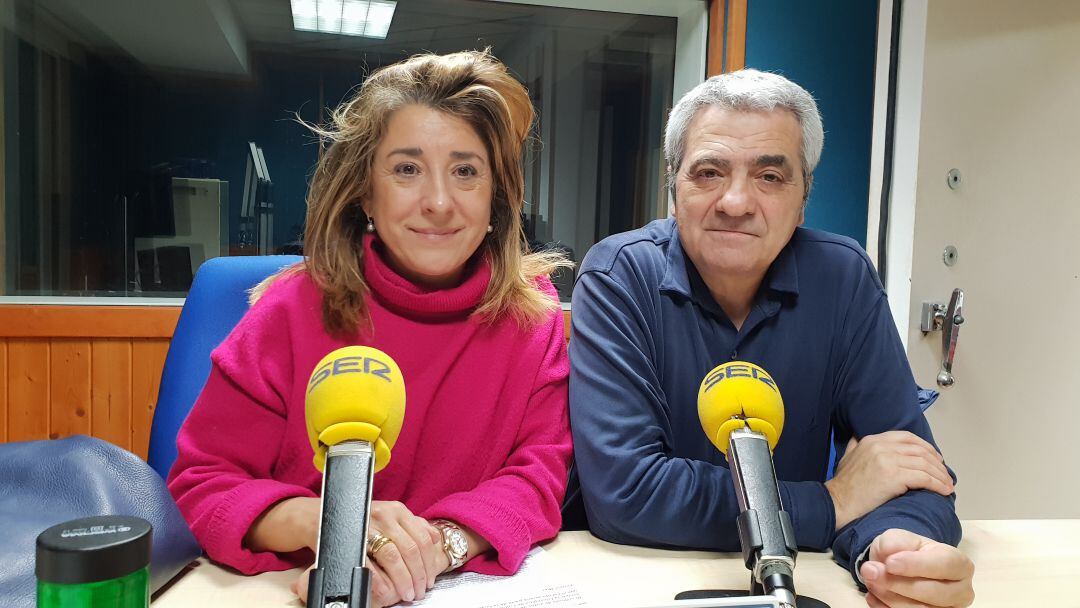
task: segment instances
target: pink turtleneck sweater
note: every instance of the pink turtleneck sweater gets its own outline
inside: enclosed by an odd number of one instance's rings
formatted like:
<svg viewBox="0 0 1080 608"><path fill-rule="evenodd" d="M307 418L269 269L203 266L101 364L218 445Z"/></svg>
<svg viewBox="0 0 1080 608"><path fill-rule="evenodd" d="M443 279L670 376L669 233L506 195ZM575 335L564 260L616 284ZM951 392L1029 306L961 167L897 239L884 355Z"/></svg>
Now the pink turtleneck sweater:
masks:
<svg viewBox="0 0 1080 608"><path fill-rule="evenodd" d="M254 520L272 504L289 497L316 496L322 483L305 430L304 390L315 364L329 352L349 344L369 345L388 353L399 364L406 382L407 402L403 427L387 467L375 475L373 500L398 500L424 519L445 518L467 525L489 541L495 551L474 558L465 569L494 574L515 573L531 546L557 534L571 451L567 406L568 363L562 318L556 309L542 322L526 329L508 317L491 324L470 315L482 298L491 276L488 264L477 263L457 288L429 291L421 289L389 269L370 237L365 240L364 275L372 293L367 300L373 326L343 340L329 336L321 324L321 293L305 272L275 282L212 355L212 370L204 388L177 437L178 455L167 484L200 544L210 558L247 574L292 568L311 561L311 551L282 554L249 551L241 542ZM540 286L555 297L550 281L543 279Z"/></svg>

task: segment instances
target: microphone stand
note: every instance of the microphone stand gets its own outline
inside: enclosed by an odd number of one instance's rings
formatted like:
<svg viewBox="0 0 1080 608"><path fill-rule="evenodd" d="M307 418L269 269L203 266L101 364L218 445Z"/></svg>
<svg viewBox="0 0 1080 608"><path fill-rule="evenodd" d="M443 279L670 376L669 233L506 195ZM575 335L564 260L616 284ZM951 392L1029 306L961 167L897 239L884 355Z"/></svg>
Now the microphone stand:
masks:
<svg viewBox="0 0 1080 608"><path fill-rule="evenodd" d="M316 554L316 567L310 572L307 604L308 608L368 608L370 604L370 570L367 565L367 531L371 498L370 492L375 468L375 458L372 444L366 441L350 440L329 446L324 466L319 537Z"/></svg>
<svg viewBox="0 0 1080 608"><path fill-rule="evenodd" d="M726 598L748 596L770 596L777 599L784 608L829 608L828 604L816 599L795 594L793 576L797 550L792 523L787 512L783 510L768 440L763 434L744 427L730 432L728 455L731 474L740 508L737 524L744 563L751 572L750 592L735 590L706 590L684 591L675 596L676 600L689 599Z"/></svg>

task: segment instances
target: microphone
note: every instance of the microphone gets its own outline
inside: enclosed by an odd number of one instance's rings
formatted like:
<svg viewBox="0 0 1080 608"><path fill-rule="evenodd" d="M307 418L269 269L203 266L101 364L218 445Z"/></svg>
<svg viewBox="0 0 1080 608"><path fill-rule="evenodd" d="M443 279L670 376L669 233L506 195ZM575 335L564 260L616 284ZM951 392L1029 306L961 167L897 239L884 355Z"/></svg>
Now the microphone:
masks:
<svg viewBox="0 0 1080 608"><path fill-rule="evenodd" d="M764 593L776 597L782 604L796 606L796 598L793 577L797 547L789 514L783 510L772 458L772 450L779 440L784 424L783 401L775 381L760 367L749 362L733 361L716 366L703 378L698 395L698 411L702 427L711 442L727 457L740 509L737 524L744 562L751 573L751 595Z"/></svg>
<svg viewBox="0 0 1080 608"><path fill-rule="evenodd" d="M370 603L370 571L367 565L367 532L374 473L389 464L391 450L401 431L406 399L403 376L396 363L385 353L366 346L349 346L332 351L317 364L307 386L305 405L306 428L314 453L314 465L323 475L316 567L310 572L307 605L312 608L367 608Z"/></svg>

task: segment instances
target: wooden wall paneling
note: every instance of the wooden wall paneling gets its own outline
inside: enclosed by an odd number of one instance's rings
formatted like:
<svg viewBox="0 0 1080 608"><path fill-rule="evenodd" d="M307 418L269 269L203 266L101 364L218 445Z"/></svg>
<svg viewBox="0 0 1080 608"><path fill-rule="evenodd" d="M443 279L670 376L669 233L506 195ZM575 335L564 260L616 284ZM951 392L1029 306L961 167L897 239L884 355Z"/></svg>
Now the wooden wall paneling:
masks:
<svg viewBox="0 0 1080 608"><path fill-rule="evenodd" d="M90 435L91 352L90 341L85 339L54 339L49 346L49 423L48 438L55 439L67 437L78 434Z"/></svg>
<svg viewBox="0 0 1080 608"><path fill-rule="evenodd" d="M132 339L102 338L92 340L92 405L91 428L93 436L110 442L127 450L131 450L132 433L132 378L133 372Z"/></svg>
<svg viewBox="0 0 1080 608"><path fill-rule="evenodd" d="M708 8L708 27L707 31L706 60L707 65L706 77L710 77L724 72L723 66L724 54L724 35L726 27L725 18L727 0L710 0Z"/></svg>
<svg viewBox="0 0 1080 608"><path fill-rule="evenodd" d="M42 339L10 339L8 343L7 364L8 400L7 441L22 441L46 438L48 434L49 388L49 341Z"/></svg>
<svg viewBox="0 0 1080 608"><path fill-rule="evenodd" d="M7 339L0 338L0 442L7 442L7 388L8 384L7 380L8 376L7 363Z"/></svg>
<svg viewBox="0 0 1080 608"><path fill-rule="evenodd" d="M745 53L748 0L728 0L727 21L726 26L727 34L726 38L725 71L730 72L740 70L745 67Z"/></svg>
<svg viewBox="0 0 1080 608"><path fill-rule="evenodd" d="M131 451L145 460L147 456L150 432L157 401L161 375L170 341L166 339L132 339L132 398Z"/></svg>

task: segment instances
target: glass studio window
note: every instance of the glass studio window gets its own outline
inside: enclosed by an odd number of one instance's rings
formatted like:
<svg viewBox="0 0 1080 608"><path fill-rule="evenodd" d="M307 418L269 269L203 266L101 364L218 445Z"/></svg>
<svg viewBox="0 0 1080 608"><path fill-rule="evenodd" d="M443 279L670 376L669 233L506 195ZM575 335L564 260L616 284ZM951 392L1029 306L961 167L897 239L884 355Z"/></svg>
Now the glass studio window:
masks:
<svg viewBox="0 0 1080 608"><path fill-rule="evenodd" d="M0 104L0 235L0 296L184 297L200 264L213 256L301 253L306 191L319 149L314 136L293 118L319 123L374 69L422 51L444 52L489 47L527 86L538 110L538 143L526 153L526 231L533 247L563 247L578 262L597 240L664 215L662 132L675 78L677 18L477 0L423 0L373 1L368 13L389 16L387 28L370 19L326 18L326 7L355 10L358 0L245 0L197 1L145 0L133 14L133 3L107 0L0 0L0 74L4 89ZM572 276L556 280L563 299L569 299Z"/></svg>

